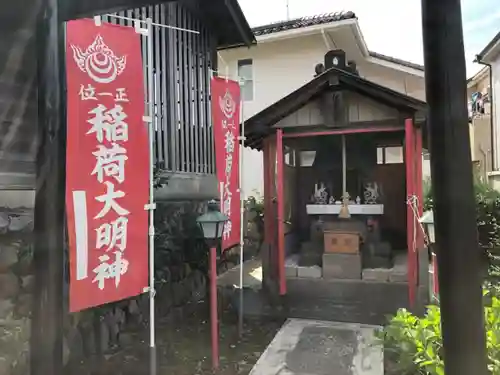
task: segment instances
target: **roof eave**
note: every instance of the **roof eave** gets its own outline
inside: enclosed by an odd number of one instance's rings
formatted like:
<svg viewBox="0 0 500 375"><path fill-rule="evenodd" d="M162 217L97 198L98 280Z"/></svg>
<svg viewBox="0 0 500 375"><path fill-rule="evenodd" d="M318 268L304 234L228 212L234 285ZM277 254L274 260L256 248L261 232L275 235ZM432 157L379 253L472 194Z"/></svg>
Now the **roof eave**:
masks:
<svg viewBox="0 0 500 375"><path fill-rule="evenodd" d="M424 70L413 67L403 64L382 59L375 56L372 56L372 52L369 50L361 29L358 22L356 22L351 25L351 27L357 41L358 46L363 56L367 60L365 61L384 66L391 69L397 70L402 72L420 77L424 77Z"/></svg>
<svg viewBox="0 0 500 375"><path fill-rule="evenodd" d="M486 46L477 56L477 60L480 62L488 63L492 63L499 53L500 55L500 31Z"/></svg>
<svg viewBox="0 0 500 375"><path fill-rule="evenodd" d="M300 88L254 115L245 121L246 129L249 133L244 135L249 137L249 147L258 149L262 148L261 139L269 131L271 123L275 123L276 118L285 116L293 109L301 106L330 85L330 75L335 74L339 75L340 82L357 90L363 95L370 97L380 102L385 102L391 104L385 104L412 114L418 117L426 116L427 108L427 104L421 100L405 95L352 74L333 68L331 68L315 78ZM273 114L279 107L282 112L279 116ZM254 127L254 137L250 133ZM376 91L380 92L375 95Z"/></svg>
<svg viewBox="0 0 500 375"><path fill-rule="evenodd" d="M228 9L233 20L234 21L242 39L241 45L249 47L257 42L252 30L237 0L225 0L225 4Z"/></svg>
<svg viewBox="0 0 500 375"><path fill-rule="evenodd" d="M335 29L341 27L348 26L357 23L357 19L352 18L344 20L334 21L328 23L320 24L312 26L301 27L293 29L283 31L279 31L267 34L261 35L256 36L257 43L263 43L276 41L280 41L292 38L311 35L321 34L323 31Z"/></svg>
<svg viewBox="0 0 500 375"><path fill-rule="evenodd" d="M484 66L483 68L472 77L467 80L467 87L470 88L474 86L482 80L487 78L489 74L489 68L488 66Z"/></svg>

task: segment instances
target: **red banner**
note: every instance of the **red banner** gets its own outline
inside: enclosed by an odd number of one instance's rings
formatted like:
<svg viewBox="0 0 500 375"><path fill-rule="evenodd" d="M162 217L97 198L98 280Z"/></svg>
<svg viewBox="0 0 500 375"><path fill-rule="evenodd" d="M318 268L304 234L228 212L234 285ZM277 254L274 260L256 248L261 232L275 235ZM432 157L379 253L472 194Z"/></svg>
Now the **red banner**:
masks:
<svg viewBox="0 0 500 375"><path fill-rule="evenodd" d="M222 212L230 218L224 228L222 243L222 248L227 249L239 244L241 230L239 176L239 146L240 126L240 86L237 82L216 77L213 77L211 81L211 91L213 124L215 145L216 165L217 176L219 183L220 194L222 202L221 207Z"/></svg>
<svg viewBox="0 0 500 375"><path fill-rule="evenodd" d="M96 26L93 20L77 20L67 23L66 61L67 69L67 141L66 192L70 271L70 311L74 312L141 294L148 285L148 213L145 209L149 195L149 161L148 126L143 122L144 108L144 88L140 38L133 28L107 24Z"/></svg>

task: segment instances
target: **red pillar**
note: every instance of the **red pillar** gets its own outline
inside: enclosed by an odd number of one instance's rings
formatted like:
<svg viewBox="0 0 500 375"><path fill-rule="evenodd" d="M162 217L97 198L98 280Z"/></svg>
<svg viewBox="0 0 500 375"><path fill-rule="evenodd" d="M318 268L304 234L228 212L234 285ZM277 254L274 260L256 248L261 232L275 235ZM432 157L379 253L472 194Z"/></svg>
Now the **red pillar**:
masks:
<svg viewBox="0 0 500 375"><path fill-rule="evenodd" d="M423 191L423 183L422 160L422 128L415 128L415 148L416 168L415 172L416 180L416 194L418 201L418 218L422 217L423 213L423 206L424 202ZM419 250L424 248L424 235L420 226L416 228L418 236L418 248Z"/></svg>
<svg viewBox="0 0 500 375"><path fill-rule="evenodd" d="M212 365L213 370L219 370L219 330L217 298L217 262L216 258L217 250L215 246L210 249L210 290L211 332Z"/></svg>
<svg viewBox="0 0 500 375"><path fill-rule="evenodd" d="M417 274L416 269L417 265L416 258L416 248L415 217L411 204L407 204L407 236L408 258L408 276L409 298L410 306L413 307L415 301ZM415 185L415 150L413 120L410 118L405 120L405 155L406 177L406 190L408 199L412 197L416 192Z"/></svg>
<svg viewBox="0 0 500 375"><path fill-rule="evenodd" d="M283 129L277 129L276 146L277 168L277 198L278 220L278 259L279 289L280 295L286 295L285 256L285 244L284 221L284 164L283 141Z"/></svg>

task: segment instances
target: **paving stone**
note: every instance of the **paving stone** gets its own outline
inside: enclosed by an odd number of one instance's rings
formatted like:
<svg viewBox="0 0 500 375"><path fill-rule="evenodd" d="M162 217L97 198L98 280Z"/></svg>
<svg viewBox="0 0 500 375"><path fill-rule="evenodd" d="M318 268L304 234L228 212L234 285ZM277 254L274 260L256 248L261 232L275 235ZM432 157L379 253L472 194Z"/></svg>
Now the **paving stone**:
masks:
<svg viewBox="0 0 500 375"><path fill-rule="evenodd" d="M361 256L358 254L323 254L323 278L356 279L361 279L362 268L361 263Z"/></svg>
<svg viewBox="0 0 500 375"><path fill-rule="evenodd" d="M322 271L321 267L317 266L312 266L310 267L298 267L297 270L297 275L298 277L307 278L321 278L322 276Z"/></svg>
<svg viewBox="0 0 500 375"><path fill-rule="evenodd" d="M362 279L365 280L370 281L385 282L389 281L390 270L388 269L382 268L378 268L376 269L364 269L362 272Z"/></svg>

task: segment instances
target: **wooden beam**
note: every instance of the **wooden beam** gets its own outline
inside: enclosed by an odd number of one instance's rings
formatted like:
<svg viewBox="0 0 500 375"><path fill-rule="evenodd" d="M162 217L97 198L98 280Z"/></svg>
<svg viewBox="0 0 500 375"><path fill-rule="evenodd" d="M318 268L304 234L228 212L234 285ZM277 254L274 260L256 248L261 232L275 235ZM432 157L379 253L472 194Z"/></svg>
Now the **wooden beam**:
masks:
<svg viewBox="0 0 500 375"><path fill-rule="evenodd" d="M283 138L299 138L316 136L335 135L358 134L368 133L389 132L395 132L405 130L400 126L390 126L382 127L382 126L377 128L373 127L361 128L351 128L334 129L322 131L299 132L283 134Z"/></svg>
<svg viewBox="0 0 500 375"><path fill-rule="evenodd" d="M482 287L482 266L477 234L476 211L473 183L473 174L470 147L467 102L466 72L461 7L460 0L422 0L422 8L426 95L429 111L429 144L434 205L434 214L440 295L440 303L445 371L446 375L488 375L487 364Z"/></svg>
<svg viewBox="0 0 500 375"><path fill-rule="evenodd" d="M95 15L116 12L122 10L138 8L145 6L152 6L172 1L174 0L88 0L84 1L78 0L70 0L66 2L61 1L63 9L62 8L61 16L64 21L80 18L91 17Z"/></svg>

